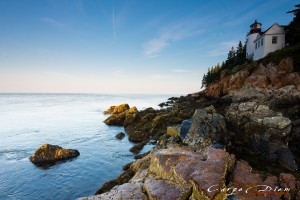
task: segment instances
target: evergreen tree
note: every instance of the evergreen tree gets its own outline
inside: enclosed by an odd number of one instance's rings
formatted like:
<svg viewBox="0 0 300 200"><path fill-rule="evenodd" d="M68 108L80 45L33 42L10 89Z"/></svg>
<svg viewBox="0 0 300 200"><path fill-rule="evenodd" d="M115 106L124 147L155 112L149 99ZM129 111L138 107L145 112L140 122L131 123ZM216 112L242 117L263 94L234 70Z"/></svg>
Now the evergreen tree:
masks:
<svg viewBox="0 0 300 200"><path fill-rule="evenodd" d="M239 42L236 53L237 55L241 55L243 52L243 46L241 41L239 41Z"/></svg>
<svg viewBox="0 0 300 200"><path fill-rule="evenodd" d="M229 51L227 60L230 61L233 59L234 59L235 55L235 51L233 45L230 51Z"/></svg>
<svg viewBox="0 0 300 200"><path fill-rule="evenodd" d="M202 83L201 89L202 88L207 86L207 77L205 73L203 76Z"/></svg>
<svg viewBox="0 0 300 200"><path fill-rule="evenodd" d="M286 39L290 45L300 44L300 4L295 5L296 8L293 10L286 12L294 14L294 18L293 19L287 27L287 30Z"/></svg>

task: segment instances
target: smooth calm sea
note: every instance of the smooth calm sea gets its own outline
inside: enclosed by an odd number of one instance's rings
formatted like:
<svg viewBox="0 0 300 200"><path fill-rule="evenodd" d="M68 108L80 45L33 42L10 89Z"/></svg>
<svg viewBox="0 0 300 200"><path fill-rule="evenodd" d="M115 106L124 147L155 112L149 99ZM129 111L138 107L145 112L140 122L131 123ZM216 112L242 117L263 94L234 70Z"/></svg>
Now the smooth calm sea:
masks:
<svg viewBox="0 0 300 200"><path fill-rule="evenodd" d="M128 141L127 137L122 140L118 140L114 137L117 133L124 130L122 127L113 127L105 125L103 121L106 117L101 113L110 106L123 103L127 103L131 106L137 106L138 109L149 107L157 108L158 103L166 101L169 95L110 95L88 94L0 94L0 199L27 199L31 200L36 199L54 199L67 200L94 194L97 189L105 182L110 179L115 178L122 170L122 166L126 163L133 161L133 154L128 150L133 144ZM45 169L37 167L30 162L28 158L43 143L48 143L57 145L67 148L71 148L78 149L81 153L79 157L68 161L63 162ZM147 146L144 151L150 150L151 146Z"/></svg>

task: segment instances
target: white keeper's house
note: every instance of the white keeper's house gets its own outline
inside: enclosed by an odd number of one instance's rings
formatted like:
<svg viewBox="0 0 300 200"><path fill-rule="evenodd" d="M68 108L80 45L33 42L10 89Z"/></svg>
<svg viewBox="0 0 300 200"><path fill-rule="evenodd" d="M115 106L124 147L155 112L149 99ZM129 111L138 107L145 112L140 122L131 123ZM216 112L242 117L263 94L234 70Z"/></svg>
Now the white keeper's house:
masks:
<svg viewBox="0 0 300 200"><path fill-rule="evenodd" d="M258 60L264 57L269 53L285 47L285 32L284 27L283 27L276 23L274 24L266 30L264 31L261 30L262 24L261 24L256 19L254 23L250 25L250 31L247 35L246 42L246 55L247 59L252 60Z"/></svg>

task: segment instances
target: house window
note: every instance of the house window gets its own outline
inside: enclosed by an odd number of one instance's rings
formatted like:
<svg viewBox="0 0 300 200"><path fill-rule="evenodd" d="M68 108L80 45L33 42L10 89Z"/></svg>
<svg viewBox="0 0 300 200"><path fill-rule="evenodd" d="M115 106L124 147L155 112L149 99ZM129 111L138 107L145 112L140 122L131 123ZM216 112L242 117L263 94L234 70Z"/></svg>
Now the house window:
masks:
<svg viewBox="0 0 300 200"><path fill-rule="evenodd" d="M261 40L261 46L263 46L263 37Z"/></svg>
<svg viewBox="0 0 300 200"><path fill-rule="evenodd" d="M260 40L256 43L258 43L258 49L260 46Z"/></svg>
<svg viewBox="0 0 300 200"><path fill-rule="evenodd" d="M255 43L255 49L257 49L257 43Z"/></svg>
<svg viewBox="0 0 300 200"><path fill-rule="evenodd" d="M272 39L272 44L277 44L277 36L273 36Z"/></svg>

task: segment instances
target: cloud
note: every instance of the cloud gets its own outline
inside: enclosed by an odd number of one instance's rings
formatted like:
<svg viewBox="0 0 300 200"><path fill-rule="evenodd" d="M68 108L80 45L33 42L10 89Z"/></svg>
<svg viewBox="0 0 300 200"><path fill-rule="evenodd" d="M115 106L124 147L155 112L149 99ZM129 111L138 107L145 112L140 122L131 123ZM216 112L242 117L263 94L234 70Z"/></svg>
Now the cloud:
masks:
<svg viewBox="0 0 300 200"><path fill-rule="evenodd" d="M203 29L200 28L201 26L202 21L186 20L188 21L186 21L168 26L163 30L161 32L158 37L152 39L144 44L144 54L147 58L156 56L162 51L169 46L174 42L182 40L195 35L199 34L203 32Z"/></svg>
<svg viewBox="0 0 300 200"><path fill-rule="evenodd" d="M191 72L189 70L179 69L173 69L172 72L179 73L186 73Z"/></svg>
<svg viewBox="0 0 300 200"><path fill-rule="evenodd" d="M220 44L220 46L215 49L208 52L208 55L211 56L215 56L226 55L228 53L232 46L235 47L237 46L239 42L234 40L230 40L232 41L225 41Z"/></svg>
<svg viewBox="0 0 300 200"><path fill-rule="evenodd" d="M145 49L144 53L146 57L150 58L152 57L156 57L158 53L162 51L164 49L169 45L168 42L169 39L165 38L166 39L160 38L156 39L154 39L150 41L145 45Z"/></svg>
<svg viewBox="0 0 300 200"><path fill-rule="evenodd" d="M47 18L42 18L40 19L41 21L46 23L57 28L61 28L61 29L65 28L65 25L62 23L56 20L49 18L45 17Z"/></svg>

